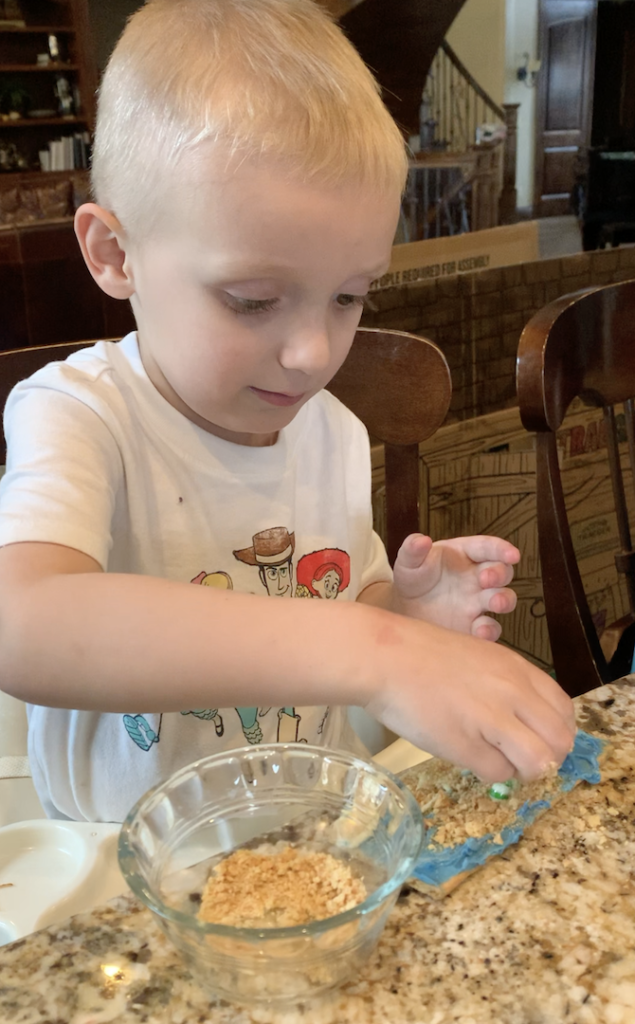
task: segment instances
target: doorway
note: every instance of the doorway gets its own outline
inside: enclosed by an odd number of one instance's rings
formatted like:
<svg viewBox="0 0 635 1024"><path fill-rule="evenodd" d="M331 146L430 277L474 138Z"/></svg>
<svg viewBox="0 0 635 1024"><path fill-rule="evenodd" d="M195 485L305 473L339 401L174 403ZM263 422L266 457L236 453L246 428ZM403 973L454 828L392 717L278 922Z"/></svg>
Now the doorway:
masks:
<svg viewBox="0 0 635 1024"><path fill-rule="evenodd" d="M561 216L571 212L571 194L579 172L580 158L585 155L591 140L597 9L597 0L539 0L539 56L542 63L537 86L536 139L535 217Z"/></svg>

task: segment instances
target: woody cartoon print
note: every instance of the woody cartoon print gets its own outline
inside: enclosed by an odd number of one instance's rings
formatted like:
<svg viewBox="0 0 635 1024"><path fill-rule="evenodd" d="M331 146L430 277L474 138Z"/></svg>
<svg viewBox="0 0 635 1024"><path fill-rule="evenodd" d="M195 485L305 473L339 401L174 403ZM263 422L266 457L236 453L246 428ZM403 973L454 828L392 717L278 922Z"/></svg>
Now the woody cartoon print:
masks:
<svg viewBox="0 0 635 1024"><path fill-rule="evenodd" d="M258 571L258 578L269 597L300 597L333 600L348 587L350 580L350 558L346 551L335 548L326 548L303 555L297 563L297 585L294 592L294 574L295 534L284 527L275 527L253 534L251 546L232 551L234 558L245 565L252 566ZM123 722L129 736L141 750L147 751L160 740L162 715L158 716L158 727L156 731L143 715L123 715ZM259 744L264 736L259 721L270 712L272 708L236 707L236 711L247 744ZM284 707L277 710L277 742L308 742L299 734L301 719L294 707ZM226 590L234 590L232 577L225 571L218 570L210 573L202 571L190 581L195 584ZM218 708L182 711L181 715L191 715L203 721L213 723L216 735L222 737L225 731L225 723ZM328 713L327 709L322 723L321 732Z"/></svg>

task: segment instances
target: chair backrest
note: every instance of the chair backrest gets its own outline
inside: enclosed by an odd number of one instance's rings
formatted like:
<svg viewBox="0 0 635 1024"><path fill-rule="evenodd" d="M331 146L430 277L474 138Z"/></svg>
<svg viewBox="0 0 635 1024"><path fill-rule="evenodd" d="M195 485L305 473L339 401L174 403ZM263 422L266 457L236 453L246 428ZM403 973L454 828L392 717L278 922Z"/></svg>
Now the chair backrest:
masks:
<svg viewBox="0 0 635 1024"><path fill-rule="evenodd" d="M420 530L419 512L421 497L419 444L434 434L445 418L450 404L452 387L447 361L439 348L427 339L400 331L373 329L359 329L347 359L328 387L366 426L372 438L383 444L385 455L386 503L386 544L389 560L393 564L400 546L407 535Z"/></svg>
<svg viewBox="0 0 635 1024"><path fill-rule="evenodd" d="M633 401L635 394L635 280L567 295L542 308L527 324L520 338L517 361L517 385L521 419L527 430L536 431L537 478L536 487L538 533L545 606L556 677L565 690L574 696L611 680L611 674L598 637L579 572L567 514L558 458L557 434L571 401L579 395L587 404L603 408L610 474L621 550L615 554L616 567L625 577L632 617L635 612L635 564L619 448L614 406L623 402L631 470L635 477L635 423Z"/></svg>
<svg viewBox="0 0 635 1024"><path fill-rule="evenodd" d="M420 494L418 445L436 431L446 416L451 396L451 379L447 363L440 349L430 341L404 332L360 328L346 361L329 385L329 389L362 420L373 437L385 445L387 551L392 562L406 534L419 531L419 506ZM84 341L0 352L0 410L14 385L51 361L65 359L72 353L92 343ZM6 443L2 432L2 463L6 455Z"/></svg>

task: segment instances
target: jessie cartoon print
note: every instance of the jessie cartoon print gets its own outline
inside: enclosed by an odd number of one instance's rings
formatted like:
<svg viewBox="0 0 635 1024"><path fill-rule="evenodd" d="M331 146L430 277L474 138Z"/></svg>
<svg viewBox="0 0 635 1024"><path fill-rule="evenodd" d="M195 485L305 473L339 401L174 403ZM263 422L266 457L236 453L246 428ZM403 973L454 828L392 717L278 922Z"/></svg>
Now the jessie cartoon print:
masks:
<svg viewBox="0 0 635 1024"><path fill-rule="evenodd" d="M340 592L346 589L350 582L350 558L346 551L339 549L330 549L326 548L304 555L297 564L297 578L298 584L295 596L312 597L327 600L333 600L337 598Z"/></svg>

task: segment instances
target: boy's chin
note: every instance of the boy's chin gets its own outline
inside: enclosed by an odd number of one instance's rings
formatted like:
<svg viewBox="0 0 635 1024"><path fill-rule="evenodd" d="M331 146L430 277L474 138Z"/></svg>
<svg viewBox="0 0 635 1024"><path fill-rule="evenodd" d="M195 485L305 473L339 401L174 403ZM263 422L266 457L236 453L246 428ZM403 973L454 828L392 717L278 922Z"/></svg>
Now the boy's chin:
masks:
<svg viewBox="0 0 635 1024"><path fill-rule="evenodd" d="M291 423L304 403L294 407L278 408L271 408L267 415L259 415L233 418L222 424L216 424L209 421L205 421L205 428L211 433L226 440L239 444L257 447L265 447L275 444L279 432Z"/></svg>

